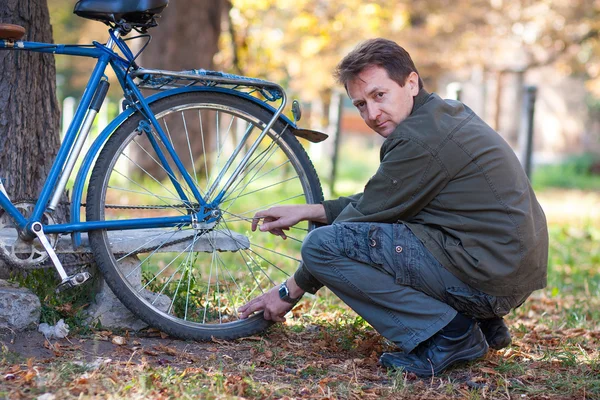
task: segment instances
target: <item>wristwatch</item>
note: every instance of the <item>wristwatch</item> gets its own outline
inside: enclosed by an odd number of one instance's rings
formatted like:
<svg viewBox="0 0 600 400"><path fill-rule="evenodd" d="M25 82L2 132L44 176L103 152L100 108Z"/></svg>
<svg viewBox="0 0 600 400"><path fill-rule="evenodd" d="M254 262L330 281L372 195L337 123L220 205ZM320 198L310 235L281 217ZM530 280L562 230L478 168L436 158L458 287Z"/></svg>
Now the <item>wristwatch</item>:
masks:
<svg viewBox="0 0 600 400"><path fill-rule="evenodd" d="M290 295L289 289L286 282L284 281L280 286L278 291L280 299L291 304L295 304L296 303L300 300L302 296L295 298L290 297L289 293Z"/></svg>

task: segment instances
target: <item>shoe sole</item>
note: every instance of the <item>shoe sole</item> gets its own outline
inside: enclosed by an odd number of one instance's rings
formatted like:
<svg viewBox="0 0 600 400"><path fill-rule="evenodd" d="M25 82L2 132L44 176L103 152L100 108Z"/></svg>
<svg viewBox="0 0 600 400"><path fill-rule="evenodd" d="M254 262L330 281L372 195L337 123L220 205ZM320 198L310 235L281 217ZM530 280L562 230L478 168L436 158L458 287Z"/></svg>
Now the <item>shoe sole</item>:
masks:
<svg viewBox="0 0 600 400"><path fill-rule="evenodd" d="M386 361L382 355L380 361L382 365L388 368L404 368L405 371L414 373L420 377L431 377L432 375L436 375L452 365L459 362L468 361L473 361L482 357L489 351L489 347L486 341L484 339L482 349L469 353L475 348L472 348L456 354L441 365L436 368L430 369L429 370L414 368L407 366L397 365Z"/></svg>

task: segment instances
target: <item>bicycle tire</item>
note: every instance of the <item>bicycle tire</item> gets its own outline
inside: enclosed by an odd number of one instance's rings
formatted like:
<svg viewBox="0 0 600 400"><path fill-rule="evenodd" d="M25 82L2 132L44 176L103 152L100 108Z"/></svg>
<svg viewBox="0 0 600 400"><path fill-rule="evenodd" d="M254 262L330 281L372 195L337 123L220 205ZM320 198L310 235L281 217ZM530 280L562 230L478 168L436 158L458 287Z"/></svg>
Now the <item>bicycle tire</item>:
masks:
<svg viewBox="0 0 600 400"><path fill-rule="evenodd" d="M271 324L259 312L242 321L236 311L239 306L287 278L299 265L301 240L315 226L309 222L297 227L286 241L267 233L251 232L250 221L255 212L276 204L320 203L323 199L321 185L315 169L302 145L283 122L278 121L263 140L245 169L232 186L221 204L222 217L214 228L204 234L192 229L162 228L144 244L137 242L124 251L114 239L115 231L98 230L89 232L90 243L96 263L112 291L131 312L149 325L174 337L193 340L230 339L251 335L264 330ZM203 193L225 163L220 156L232 150L235 134L251 131L253 138L273 116L269 111L249 100L225 93L213 92L187 92L166 97L152 104L152 110L173 143L174 121L181 119L186 139L178 152L182 159L189 158L190 174ZM139 142L146 137L139 132L141 116L138 112L121 125L108 140L95 163L88 186L86 217L88 221L138 217L151 213L155 216L189 212L183 204L173 205L175 191L168 189L169 174L162 180L155 179L152 174L131 158L130 148L149 147ZM115 200L125 205L147 204L150 200L159 204L169 203L172 208L144 209L111 208L107 200ZM172 250L162 244L173 242L182 231L194 236L186 251ZM202 140L202 158L193 157L191 141ZM223 250L224 242L235 243L234 250ZM196 251L202 241L209 243L209 249ZM144 149L146 158L153 159L152 149ZM137 260L131 261L134 246L143 252L133 254ZM215 123L206 125L208 133L202 127L207 118ZM191 132L191 123L197 123L196 132ZM219 131L222 126L229 126L225 133ZM241 246L247 239L249 246ZM240 151L245 154L246 146Z"/></svg>

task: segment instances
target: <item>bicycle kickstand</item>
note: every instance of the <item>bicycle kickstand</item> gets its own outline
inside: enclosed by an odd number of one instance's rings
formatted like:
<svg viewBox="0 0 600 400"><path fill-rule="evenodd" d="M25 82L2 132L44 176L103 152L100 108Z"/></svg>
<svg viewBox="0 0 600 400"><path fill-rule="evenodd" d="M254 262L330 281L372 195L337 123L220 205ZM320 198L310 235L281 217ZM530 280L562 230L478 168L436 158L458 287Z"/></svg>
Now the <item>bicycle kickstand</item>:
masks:
<svg viewBox="0 0 600 400"><path fill-rule="evenodd" d="M44 233L42 224L39 222L34 222L32 225L32 230L39 240L51 259L62 281L56 288L56 293L58 293L80 285L84 283L92 277L90 273L86 271L69 276L67 274L51 245L47 239Z"/></svg>

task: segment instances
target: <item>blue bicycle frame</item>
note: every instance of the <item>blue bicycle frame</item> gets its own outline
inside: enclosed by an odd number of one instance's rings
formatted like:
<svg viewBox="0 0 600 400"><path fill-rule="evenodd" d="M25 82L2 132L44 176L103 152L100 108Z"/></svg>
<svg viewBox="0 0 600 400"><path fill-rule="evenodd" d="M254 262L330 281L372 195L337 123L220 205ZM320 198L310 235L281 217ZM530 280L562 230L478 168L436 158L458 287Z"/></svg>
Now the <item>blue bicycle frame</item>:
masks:
<svg viewBox="0 0 600 400"><path fill-rule="evenodd" d="M281 104L277 110L253 96L232 89L216 87L212 85L175 88L144 98L134 80L144 72L160 76L177 76L187 79L194 79L189 73L137 69L135 75L129 72L135 58L117 30L110 30L110 38L106 45L93 41L93 46L50 44L36 42L0 40L0 50L8 49L94 58L98 60L88 82L82 98L64 138L30 218L26 219L0 189L0 207L6 210L20 228L30 232L33 223L41 220L43 214L65 189L61 175L72 173L70 169L65 167L80 135L95 94L104 76L106 68L110 65L117 77L125 95L129 102L129 107L104 129L88 151L77 175L73 192L70 223L49 225L44 226L44 233L74 233L74 246L80 245L79 232L101 229L114 230L189 225L200 221L210 224L219 217L211 213L219 204L230 184L241 170L247 158L241 161L233 175L210 203L202 195L184 166L150 108L150 104L159 99L179 92L201 90L224 91L250 99L273 112L273 118L266 125L246 157L250 156L277 119L281 118L295 130L295 124L281 114L286 102L285 92L277 85L269 82L231 75L205 76L196 79L206 82L263 87L267 86L280 93ZM200 208L196 213L184 216L81 222L79 206L87 176L95 157L113 132L137 110L143 114L147 123L139 129L145 132L183 203L188 205L196 201ZM167 160L167 155L172 160L195 199L188 199ZM166 150L166 155L161 149L151 130L155 131ZM125 58L112 50L116 45Z"/></svg>

